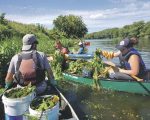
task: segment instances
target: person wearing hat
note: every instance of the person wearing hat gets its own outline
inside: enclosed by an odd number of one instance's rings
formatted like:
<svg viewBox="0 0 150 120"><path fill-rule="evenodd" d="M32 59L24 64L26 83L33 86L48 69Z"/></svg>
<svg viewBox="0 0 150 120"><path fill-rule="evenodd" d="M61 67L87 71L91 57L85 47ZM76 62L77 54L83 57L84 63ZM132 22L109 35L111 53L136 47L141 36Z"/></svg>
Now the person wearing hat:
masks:
<svg viewBox="0 0 150 120"><path fill-rule="evenodd" d="M138 39L134 37L130 38L126 38L119 43L116 47L119 51L115 53L113 51L111 55L108 55L111 53L108 53L106 57L109 56L109 58L118 57L119 57L121 67L117 69L119 70L118 71L113 73L111 70L110 75L111 78L120 79L133 79L133 78L129 76L134 75L140 77L138 78L143 78L144 74L145 76L146 69L145 65L140 54L139 53L133 46L138 43ZM105 58L106 53L105 51L105 55L103 55Z"/></svg>
<svg viewBox="0 0 150 120"><path fill-rule="evenodd" d="M43 52L37 51L37 46L38 42L37 39L34 34L27 34L23 37L22 42L23 44L22 48L22 52L13 56L10 63L7 74L5 80L5 88L11 87L11 86L14 80L18 84L22 86L26 86L29 82L24 80L21 81L20 74L19 75L17 74L21 71L28 72L28 71L32 73L34 68L38 68L35 71L38 73L35 75L35 79L30 81L30 79L28 78L31 83L36 86L37 93L39 94L45 91L47 86L46 82L45 81L45 72L47 72L47 76L51 83L51 84L55 85L56 83L56 81L54 79L53 73L50 66L46 56ZM41 80L40 81L36 80L38 79L38 76ZM29 68L30 68L32 69L31 72ZM44 78L40 78L41 76ZM37 75L39 74L40 76ZM28 74L27 72L26 74ZM21 69L23 70L20 70ZM23 74L22 75L23 77ZM32 77L32 74L31 75Z"/></svg>
<svg viewBox="0 0 150 120"><path fill-rule="evenodd" d="M84 54L85 53L85 49L84 44L81 40L78 45L79 45L79 51L78 49L77 54Z"/></svg>

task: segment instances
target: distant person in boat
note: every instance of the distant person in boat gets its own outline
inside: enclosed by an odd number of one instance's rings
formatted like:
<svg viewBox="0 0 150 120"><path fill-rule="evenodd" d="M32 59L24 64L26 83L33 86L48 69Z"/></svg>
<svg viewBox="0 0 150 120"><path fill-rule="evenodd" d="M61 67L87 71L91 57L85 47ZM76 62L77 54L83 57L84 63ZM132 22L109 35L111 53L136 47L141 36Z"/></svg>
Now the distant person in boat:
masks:
<svg viewBox="0 0 150 120"><path fill-rule="evenodd" d="M12 84L15 79L15 82L21 86L25 86L29 84L30 82L33 86L34 84L36 87L37 94L43 93L45 91L47 87L47 83L45 80L45 72L47 72L47 76L50 81L51 84L55 85L56 83L56 81L54 79L53 73L50 66L46 56L43 52L37 51L37 46L38 42L36 36L33 34L26 34L23 38L22 40L23 44L21 53L16 54L11 60L5 80L6 85L4 86L7 88L11 87Z"/></svg>
<svg viewBox="0 0 150 120"><path fill-rule="evenodd" d="M79 51L78 49L77 54L84 54L85 52L85 46L83 42L81 40L79 43Z"/></svg>
<svg viewBox="0 0 150 120"><path fill-rule="evenodd" d="M68 64L67 61L67 57L70 52L68 48L63 46L61 42L59 40L55 42L55 46L56 50L57 50L62 54L64 58L62 62L62 71L65 70Z"/></svg>
<svg viewBox="0 0 150 120"><path fill-rule="evenodd" d="M56 41L55 44L55 48L61 52L63 54L68 54L70 52L68 48L64 47L63 46L61 42L60 41Z"/></svg>
<svg viewBox="0 0 150 120"><path fill-rule="evenodd" d="M146 68L141 56L137 50L133 47L134 45L138 44L138 38L134 37L130 38L126 38L119 43L116 47L119 51L115 53L113 52L109 52L107 55L105 51L105 55L103 54L104 57L108 58L109 55L109 58L118 57L119 57L121 67L117 69L119 70L115 72L110 70L109 73L111 78L120 79L134 79L130 76L133 75L140 77L138 78L143 78L145 74L146 70ZM104 52L103 50L102 54Z"/></svg>
<svg viewBox="0 0 150 120"><path fill-rule="evenodd" d="M64 47L63 46L62 44L58 39L55 43L54 48L55 46L56 50L58 50L61 54L65 56L65 54L69 54L70 52L68 48ZM54 58L51 56L49 56L48 59L50 61L52 61Z"/></svg>

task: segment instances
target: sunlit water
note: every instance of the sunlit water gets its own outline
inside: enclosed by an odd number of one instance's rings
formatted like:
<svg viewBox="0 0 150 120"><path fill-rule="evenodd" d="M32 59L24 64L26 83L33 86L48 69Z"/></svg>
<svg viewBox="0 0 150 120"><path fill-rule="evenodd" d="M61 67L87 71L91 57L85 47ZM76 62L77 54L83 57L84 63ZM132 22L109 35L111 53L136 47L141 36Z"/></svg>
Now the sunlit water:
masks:
<svg viewBox="0 0 150 120"><path fill-rule="evenodd" d="M122 92L118 92L102 90L99 91L95 90L91 87L86 86L82 85L76 83L64 81L60 83L61 88L63 89L66 96L69 101L75 110L81 120L150 120L150 96L147 96L134 94ZM107 50L116 51L114 43L113 45L111 40L93 40L88 48L89 49L89 53L91 53L97 49L95 48L99 48L103 50ZM149 48L145 46L144 50L139 48L140 52L142 56L147 67L148 68L150 68L150 55ZM119 62L117 58L116 57L113 61L117 64Z"/></svg>

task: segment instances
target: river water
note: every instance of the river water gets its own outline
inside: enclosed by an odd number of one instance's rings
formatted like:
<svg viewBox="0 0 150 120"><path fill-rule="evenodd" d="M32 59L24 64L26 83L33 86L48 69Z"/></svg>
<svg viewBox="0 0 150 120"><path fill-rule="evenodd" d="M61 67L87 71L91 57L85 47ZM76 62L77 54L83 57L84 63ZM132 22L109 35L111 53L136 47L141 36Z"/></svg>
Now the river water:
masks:
<svg viewBox="0 0 150 120"><path fill-rule="evenodd" d="M94 89L94 88L79 84L71 82L62 81L59 83L66 97L69 101L75 110L81 120L150 120L150 96L141 95L128 93L123 92L109 91L101 89L100 91ZM111 40L92 40L90 46L88 47L89 53L92 53L97 48L99 48L103 50L116 51L115 46ZM147 67L148 68L150 68L150 55L149 48L145 46L144 50L143 48L136 48L141 51L140 52L142 56ZM116 63L118 63L118 59L116 58L117 59L113 60Z"/></svg>

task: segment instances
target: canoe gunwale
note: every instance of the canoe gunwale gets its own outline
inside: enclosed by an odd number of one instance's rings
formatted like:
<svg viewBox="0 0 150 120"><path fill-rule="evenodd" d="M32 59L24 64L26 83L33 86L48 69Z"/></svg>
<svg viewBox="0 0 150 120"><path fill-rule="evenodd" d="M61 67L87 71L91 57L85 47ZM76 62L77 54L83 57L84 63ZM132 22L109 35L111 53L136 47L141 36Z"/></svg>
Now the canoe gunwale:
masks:
<svg viewBox="0 0 150 120"><path fill-rule="evenodd" d="M141 94L150 95L150 81L143 81L141 82L133 80L118 80L106 79L102 78L104 79L98 80L98 84L101 86L103 86L101 87L108 90L121 91L130 93ZM94 80L89 78L85 78L80 76L77 77L67 73L63 73L63 74L66 79L66 80L71 81L72 81L83 84L84 85L93 86L94 84Z"/></svg>
<svg viewBox="0 0 150 120"><path fill-rule="evenodd" d="M135 83L139 81L131 80L126 80L124 79L120 80L107 78L100 78L99 81L105 81L118 82L128 82ZM83 78L88 80L92 80L93 82L93 79L91 78L86 77L82 77L82 76L69 73L63 73L63 75L69 75L71 78L71 76L74 77ZM150 80L143 80L145 81L140 81L140 83L150 83Z"/></svg>

